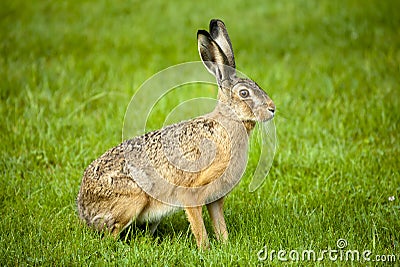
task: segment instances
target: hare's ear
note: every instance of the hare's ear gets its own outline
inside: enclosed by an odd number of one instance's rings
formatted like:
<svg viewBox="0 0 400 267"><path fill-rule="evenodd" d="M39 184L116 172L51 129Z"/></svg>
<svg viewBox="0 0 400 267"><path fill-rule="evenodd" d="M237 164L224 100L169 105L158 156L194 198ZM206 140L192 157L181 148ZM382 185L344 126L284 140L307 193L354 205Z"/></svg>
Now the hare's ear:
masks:
<svg viewBox="0 0 400 267"><path fill-rule="evenodd" d="M214 19L210 21L210 34L212 38L220 47L226 56L228 60L229 64L230 67L235 68L235 62L234 55L231 42L226 28L224 23L220 20L216 19Z"/></svg>
<svg viewBox="0 0 400 267"><path fill-rule="evenodd" d="M203 30L199 30L197 33L198 43L198 49L202 60L208 71L216 77L218 83L220 84L223 80L228 79L234 75L235 75L235 69L231 67L228 58L220 47L213 39L207 31Z"/></svg>

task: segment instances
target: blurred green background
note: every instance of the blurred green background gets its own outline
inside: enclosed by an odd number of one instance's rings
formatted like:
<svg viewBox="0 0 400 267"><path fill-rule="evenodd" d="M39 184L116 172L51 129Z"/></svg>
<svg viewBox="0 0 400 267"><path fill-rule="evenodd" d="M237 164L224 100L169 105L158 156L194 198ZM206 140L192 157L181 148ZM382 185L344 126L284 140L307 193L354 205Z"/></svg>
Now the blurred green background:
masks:
<svg viewBox="0 0 400 267"><path fill-rule="evenodd" d="M0 89L1 105L0 252L0 265L137 265L243 265L259 263L257 253L264 245L271 249L335 249L338 238L346 238L349 249L370 250L376 255L399 255L400 227L399 215L400 181L399 167L400 77L400 1L330 1L303 0L285 1L54 1L15 1L3 0L0 4ZM230 238L229 244L221 245L216 242L206 215L206 224L213 242L209 252L198 252L183 213L172 215L163 221L154 237L143 231L132 229L135 234L125 241L115 241L95 233L80 223L76 213L75 201L83 171L90 162L121 141L124 114L131 98L139 86L153 74L175 64L198 60L196 33L198 29L207 29L211 18L221 18L227 26L234 48L238 69L254 79L273 98L278 110L275 121L278 138L278 148L273 167L263 187L254 193L248 193L249 174L245 175L242 182L228 197L225 210ZM249 158L249 168L254 168L257 160ZM326 260L318 264L325 265L333 262ZM302 262L312 266L316 262Z"/></svg>

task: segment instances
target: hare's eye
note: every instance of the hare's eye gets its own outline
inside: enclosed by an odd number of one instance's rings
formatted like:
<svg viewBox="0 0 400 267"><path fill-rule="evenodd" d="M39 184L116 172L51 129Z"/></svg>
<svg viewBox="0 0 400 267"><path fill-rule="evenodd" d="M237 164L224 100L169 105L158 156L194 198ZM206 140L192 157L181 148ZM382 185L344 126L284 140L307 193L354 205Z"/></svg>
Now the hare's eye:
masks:
<svg viewBox="0 0 400 267"><path fill-rule="evenodd" d="M239 95L243 98L247 98L249 95L249 91L247 89L243 89L239 91Z"/></svg>

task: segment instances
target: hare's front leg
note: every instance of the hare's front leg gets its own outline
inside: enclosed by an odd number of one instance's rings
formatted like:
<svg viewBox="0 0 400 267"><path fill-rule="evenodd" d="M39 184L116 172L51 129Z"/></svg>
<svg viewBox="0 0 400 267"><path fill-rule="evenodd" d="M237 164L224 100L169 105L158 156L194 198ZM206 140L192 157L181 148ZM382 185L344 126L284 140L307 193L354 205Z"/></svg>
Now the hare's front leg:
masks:
<svg viewBox="0 0 400 267"><path fill-rule="evenodd" d="M214 231L218 240L224 242L228 241L228 232L227 230L223 212L223 206L224 198L222 198L214 202L207 204L207 208L210 215L210 217L212 221Z"/></svg>
<svg viewBox="0 0 400 267"><path fill-rule="evenodd" d="M187 215L189 223L190 223L192 231L195 237L197 244L199 248L205 249L209 248L209 242L207 233L205 227L202 215L202 206L198 206L200 207L189 207L185 208L185 211Z"/></svg>
<svg viewBox="0 0 400 267"><path fill-rule="evenodd" d="M158 226L161 221L161 219L158 220L150 224L149 227L151 234L154 235L155 231L156 231Z"/></svg>

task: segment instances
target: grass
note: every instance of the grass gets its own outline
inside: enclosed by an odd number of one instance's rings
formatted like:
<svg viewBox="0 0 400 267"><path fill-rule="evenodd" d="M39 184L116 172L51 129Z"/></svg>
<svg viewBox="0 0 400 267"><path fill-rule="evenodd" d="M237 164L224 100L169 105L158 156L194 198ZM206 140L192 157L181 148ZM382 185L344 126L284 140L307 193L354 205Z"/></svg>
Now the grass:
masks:
<svg viewBox="0 0 400 267"><path fill-rule="evenodd" d="M336 240L343 238L348 241L348 249L363 251L368 249L375 255L397 255L397 265L400 259L400 172L400 109L400 27L399 3L395 1L242 1L219 3L204 0L200 3L151 1L5 1L0 2L0 112L1 116L0 169L0 261L2 266L21 265L251 265L260 264L256 255L265 245L270 250L336 249ZM231 241L225 245L218 244L212 235L212 250L205 252L198 251L183 212L164 219L154 237L144 231L133 229L134 234L126 241L116 241L108 237L103 238L83 225L77 217L75 201L83 171L88 164L106 150L120 142L125 111L134 92L151 75L169 66L198 59L195 36L198 28L207 28L209 19L217 17L223 19L227 26L235 49L238 68L258 82L275 101L278 111L275 121L279 143L273 167L262 188L253 193L247 192L250 179L248 174L227 198L225 212ZM350 264L342 261L332 262L327 259L320 264ZM248 168L254 167L255 162L251 157ZM206 215L207 229L212 229Z"/></svg>

